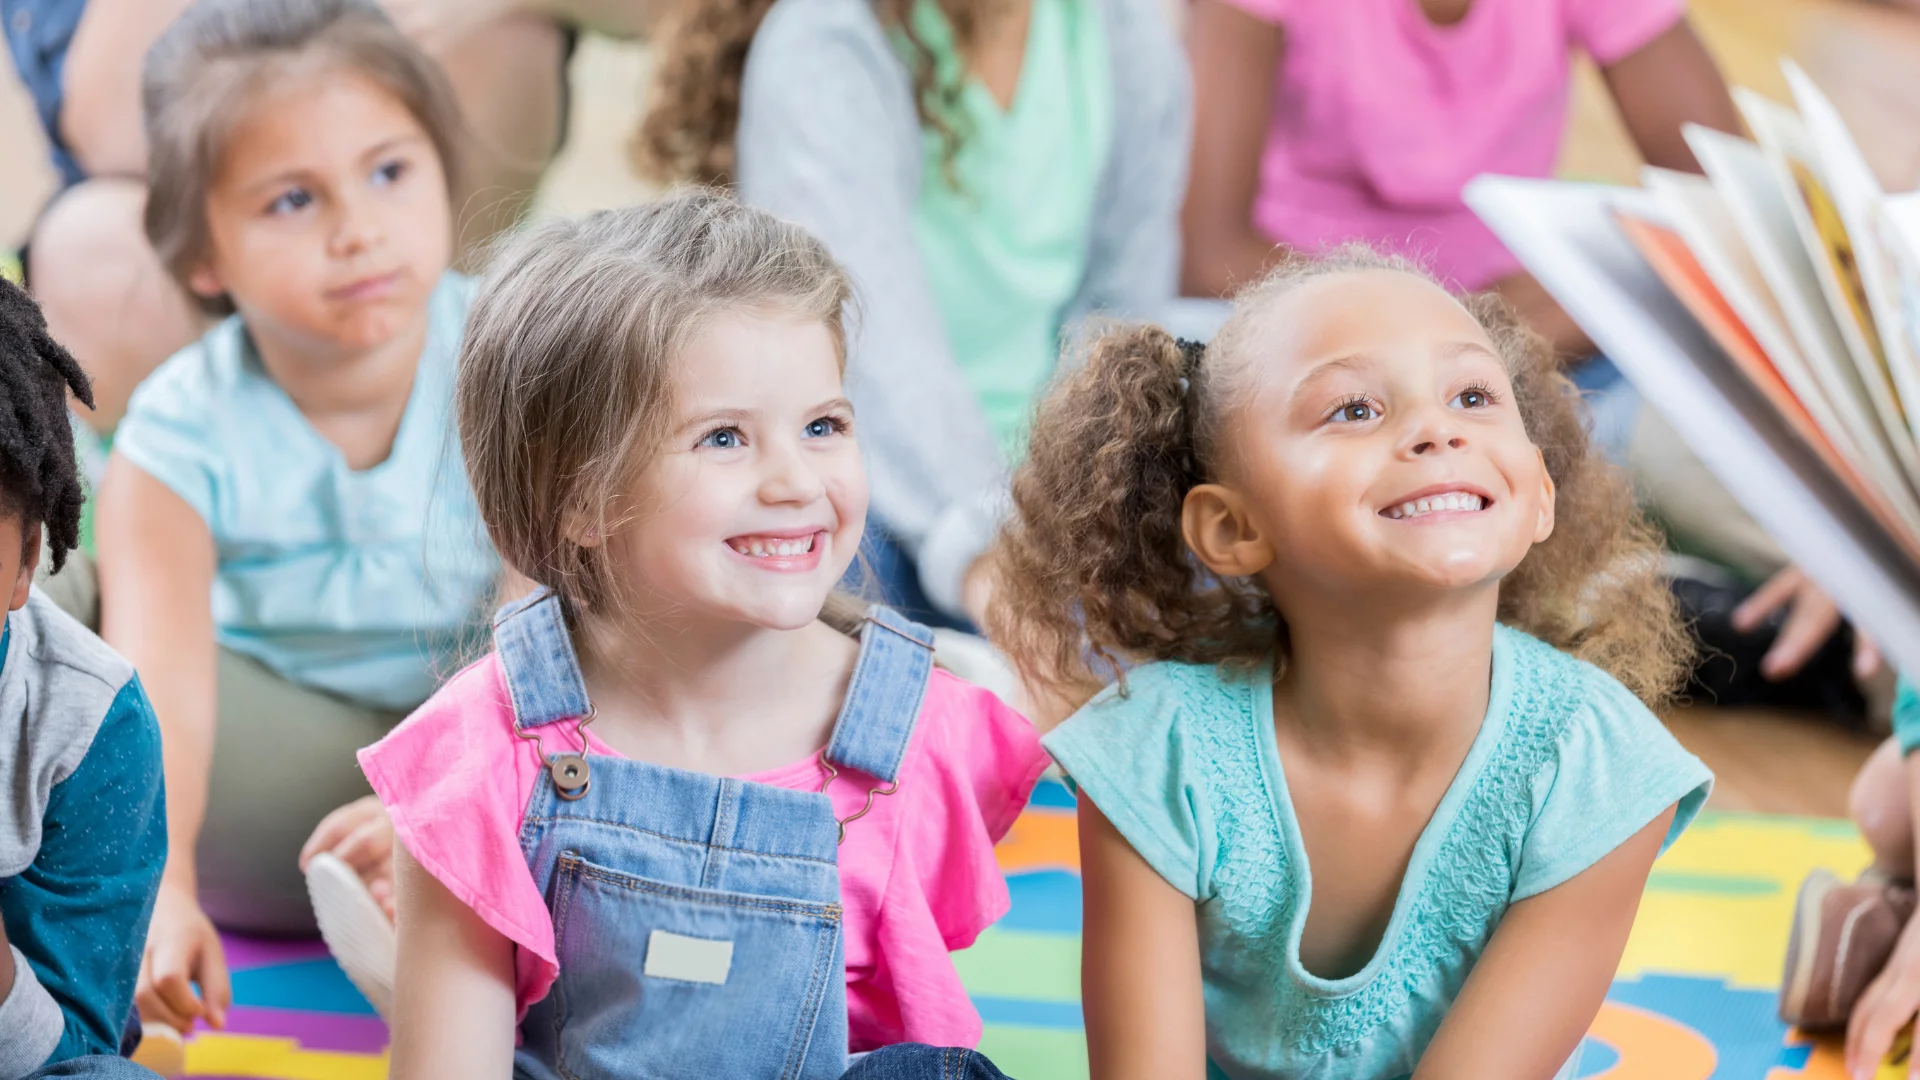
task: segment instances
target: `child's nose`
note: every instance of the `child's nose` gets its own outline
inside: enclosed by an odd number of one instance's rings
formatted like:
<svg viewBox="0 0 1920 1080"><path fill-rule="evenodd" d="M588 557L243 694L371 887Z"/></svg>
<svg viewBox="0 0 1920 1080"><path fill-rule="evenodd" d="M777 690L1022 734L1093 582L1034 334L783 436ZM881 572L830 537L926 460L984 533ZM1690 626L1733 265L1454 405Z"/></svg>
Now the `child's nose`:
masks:
<svg viewBox="0 0 1920 1080"><path fill-rule="evenodd" d="M768 502L783 502L806 503L818 498L824 493L826 485L798 446L781 446L773 449L767 460L767 470L761 486L761 498Z"/></svg>
<svg viewBox="0 0 1920 1080"><path fill-rule="evenodd" d="M1460 450L1467 446L1465 431L1459 423L1457 414L1450 408L1439 405L1430 405L1409 416L1406 438L1402 445L1404 452L1412 456L1430 455L1443 449Z"/></svg>

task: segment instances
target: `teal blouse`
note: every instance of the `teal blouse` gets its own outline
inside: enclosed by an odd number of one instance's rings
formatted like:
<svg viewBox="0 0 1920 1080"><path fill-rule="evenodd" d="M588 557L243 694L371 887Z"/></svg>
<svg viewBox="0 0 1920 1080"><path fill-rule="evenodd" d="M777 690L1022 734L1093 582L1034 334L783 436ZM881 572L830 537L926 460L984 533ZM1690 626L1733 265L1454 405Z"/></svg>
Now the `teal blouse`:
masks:
<svg viewBox="0 0 1920 1080"><path fill-rule="evenodd" d="M1239 677L1210 666L1158 662L1130 673L1125 694L1112 687L1045 738L1045 746L1153 869L1198 903L1210 1076L1239 1080L1401 1076L1412 1072L1509 905L1550 889L1581 873L1677 802L1668 844L1688 825L1708 795L1712 776L1631 692L1603 672L1518 631L1502 627L1496 632L1489 709L1465 761L1416 843L1385 934L1371 962L1352 976L1328 980L1305 970L1299 958L1312 880L1274 735L1271 664Z"/></svg>

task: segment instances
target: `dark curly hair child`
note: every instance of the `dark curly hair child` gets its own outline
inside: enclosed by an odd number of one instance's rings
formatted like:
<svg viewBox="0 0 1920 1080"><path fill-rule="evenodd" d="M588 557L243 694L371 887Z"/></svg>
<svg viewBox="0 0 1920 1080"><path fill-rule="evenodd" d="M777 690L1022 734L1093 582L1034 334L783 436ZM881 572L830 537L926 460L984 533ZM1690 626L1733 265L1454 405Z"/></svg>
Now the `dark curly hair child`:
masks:
<svg viewBox="0 0 1920 1080"><path fill-rule="evenodd" d="M1458 301L1408 262L1352 247L1319 259L1293 259L1242 294L1224 331L1204 350L1143 326L1108 332L1040 408L998 556L997 639L1041 697L1084 698L1105 677L1125 675L1044 739L1079 788L1085 912L1083 995L1093 1076L1200 1077L1208 1059L1233 1076L1381 1075L1567 1076L1616 968L1652 861L1704 802L1711 778L1647 709L1676 684L1687 644L1658 576L1658 537L1588 441L1575 391L1498 301Z"/></svg>
<svg viewBox="0 0 1920 1080"><path fill-rule="evenodd" d="M0 511L20 520L24 553L38 545L37 527L45 526L47 545L45 555L55 572L63 567L67 552L78 546L80 519L85 497L75 456L67 393L90 408L94 404L88 378L68 351L50 336L41 310L22 289L0 278L0 391L6 395L5 408L0 410Z"/></svg>
<svg viewBox="0 0 1920 1080"><path fill-rule="evenodd" d="M59 1075L108 1078L145 1071L116 1056L129 1026L137 973L166 851L159 728L133 667L32 584L46 534L45 557L57 571L77 542L84 492L77 472L67 394L92 407L89 381L67 350L49 336L41 311L22 289L0 279L0 577L10 588L0 643L0 769L10 786L0 806L0 1076Z"/></svg>

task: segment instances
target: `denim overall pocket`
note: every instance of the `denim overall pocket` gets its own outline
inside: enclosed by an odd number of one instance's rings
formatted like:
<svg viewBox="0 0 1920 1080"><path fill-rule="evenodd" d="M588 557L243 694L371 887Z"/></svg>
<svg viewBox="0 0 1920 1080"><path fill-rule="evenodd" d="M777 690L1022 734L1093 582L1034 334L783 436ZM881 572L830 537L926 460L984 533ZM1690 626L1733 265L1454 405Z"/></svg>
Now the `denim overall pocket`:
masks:
<svg viewBox="0 0 1920 1080"><path fill-rule="evenodd" d="M552 893L560 974L554 989L555 1065L561 1075L575 1080L762 1077L792 1080L802 1077L823 1003L844 990L841 905L693 887L657 881L597 865L568 850L559 859Z"/></svg>

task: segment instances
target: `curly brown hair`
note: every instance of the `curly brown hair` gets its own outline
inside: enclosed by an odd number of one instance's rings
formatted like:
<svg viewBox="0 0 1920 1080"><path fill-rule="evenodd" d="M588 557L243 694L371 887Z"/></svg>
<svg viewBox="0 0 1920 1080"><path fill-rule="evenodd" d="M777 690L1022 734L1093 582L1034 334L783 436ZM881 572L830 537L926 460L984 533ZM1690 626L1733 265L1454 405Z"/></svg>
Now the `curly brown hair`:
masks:
<svg viewBox="0 0 1920 1080"><path fill-rule="evenodd" d="M1114 327L1091 342L1083 365L1062 377L1038 410L1025 461L1012 480L1013 511L992 554L999 588L989 618L994 638L1029 685L1075 704L1132 664L1162 660L1235 665L1257 663L1278 651L1281 671L1287 654L1286 623L1257 579L1216 579L1189 552L1181 528L1186 493L1211 476L1223 453L1221 434L1239 393L1229 366L1213 359L1242 349L1259 312L1304 282L1337 274L1383 269L1432 278L1407 260L1355 244L1316 258L1293 256L1236 297L1233 316L1196 365L1168 332L1151 326ZM1590 439L1577 389L1558 371L1546 342L1523 326L1502 299L1489 295L1464 299L1509 370L1517 407L1557 489L1554 531L1500 583L1499 619L1607 671L1652 706L1664 705L1685 676L1692 647L1660 572L1661 536L1638 508L1626 478L1599 456Z"/></svg>
<svg viewBox="0 0 1920 1080"><path fill-rule="evenodd" d="M753 38L775 0L687 0L669 20L661 36L648 97L651 104L629 146L633 166L640 176L658 183L729 184L735 164L734 144L746 58ZM883 25L900 34L922 126L932 131L940 142L945 179L956 184L955 159L968 132L960 106L965 81L959 72L941 73L926 42L909 17L917 0L873 0ZM935 0L952 31L954 47L962 57L969 56L979 39L982 17L997 0Z"/></svg>

